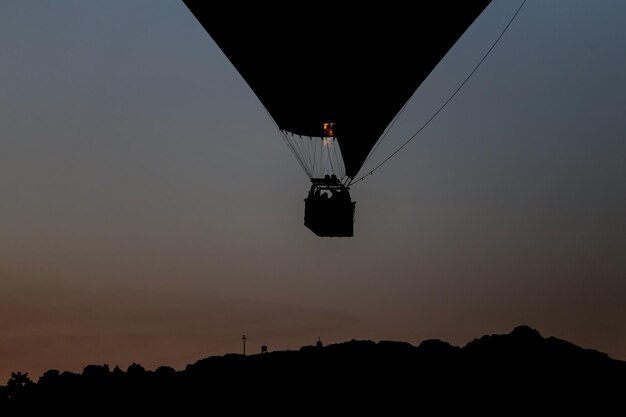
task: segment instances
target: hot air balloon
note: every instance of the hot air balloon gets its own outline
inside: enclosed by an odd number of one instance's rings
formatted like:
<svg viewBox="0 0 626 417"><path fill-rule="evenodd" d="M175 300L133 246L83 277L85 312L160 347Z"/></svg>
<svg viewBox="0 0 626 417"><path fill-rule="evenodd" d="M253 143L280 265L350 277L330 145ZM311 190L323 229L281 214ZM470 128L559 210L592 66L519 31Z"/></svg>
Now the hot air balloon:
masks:
<svg viewBox="0 0 626 417"><path fill-rule="evenodd" d="M319 236L353 236L355 204L349 195L349 184L354 180L369 154L391 121L439 62L492 0L446 0L415 2L358 3L340 8L330 2L268 4L264 2L244 5L233 1L215 8L215 3L201 0L182 0L249 85L273 119L285 141L312 182L309 194L305 200L305 225Z"/></svg>

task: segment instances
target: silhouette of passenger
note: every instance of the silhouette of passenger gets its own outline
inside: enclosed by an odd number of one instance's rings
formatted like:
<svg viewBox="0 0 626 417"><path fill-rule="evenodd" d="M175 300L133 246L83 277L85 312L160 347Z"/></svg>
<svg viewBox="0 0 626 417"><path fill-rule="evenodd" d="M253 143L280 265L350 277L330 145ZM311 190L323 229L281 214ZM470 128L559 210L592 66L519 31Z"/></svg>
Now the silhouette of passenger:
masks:
<svg viewBox="0 0 626 417"><path fill-rule="evenodd" d="M334 174L332 174L330 178L330 182L333 184L338 184L339 182L339 181L336 175Z"/></svg>
<svg viewBox="0 0 626 417"><path fill-rule="evenodd" d="M332 199L338 203L342 203L346 201L349 201L349 193L347 189L346 190L343 186L339 186L341 187L331 190L332 194Z"/></svg>
<svg viewBox="0 0 626 417"><path fill-rule="evenodd" d="M331 178L327 173L324 177L324 183L328 185L331 181Z"/></svg>

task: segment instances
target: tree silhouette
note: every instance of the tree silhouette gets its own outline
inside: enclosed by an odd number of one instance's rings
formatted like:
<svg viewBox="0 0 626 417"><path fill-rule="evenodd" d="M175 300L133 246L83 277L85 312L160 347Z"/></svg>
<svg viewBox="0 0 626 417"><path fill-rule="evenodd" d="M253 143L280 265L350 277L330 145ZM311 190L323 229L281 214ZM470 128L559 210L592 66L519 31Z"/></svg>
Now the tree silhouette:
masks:
<svg viewBox="0 0 626 417"><path fill-rule="evenodd" d="M12 372L6 386L6 391L9 398L21 398L25 397L34 385L33 381L29 377L27 372L23 373L18 371L19 372Z"/></svg>
<svg viewBox="0 0 626 417"><path fill-rule="evenodd" d="M411 409L428 414L446 414L498 411L496 415L509 415L512 407L534 414L538 408L552 407L555 415L564 415L568 412L590 415L624 415L623 394L626 390L626 362L615 360L600 352L584 349L566 341L551 337L545 339L538 331L522 325L508 334L483 336L459 348L438 340L428 340L417 346L402 342L354 340L338 344L306 346L297 351L277 351L252 355L230 354L202 359L180 371L164 365L153 372L134 362L125 372L116 366L112 372L107 365L87 365L80 374L55 370L46 371L35 385L26 373L14 372L5 387L0 386L0 415L9 415L7 407L33 415L36 408L46 412L75 410L81 415L96 403L99 411L117 413L120 406L131 406L143 415L161 415L170 409L174 415L195 414L199 406L221 407L237 404L242 412L268 412L274 415L313 414L308 412L330 410L337 414L357 415L379 409L386 415L404 414Z"/></svg>

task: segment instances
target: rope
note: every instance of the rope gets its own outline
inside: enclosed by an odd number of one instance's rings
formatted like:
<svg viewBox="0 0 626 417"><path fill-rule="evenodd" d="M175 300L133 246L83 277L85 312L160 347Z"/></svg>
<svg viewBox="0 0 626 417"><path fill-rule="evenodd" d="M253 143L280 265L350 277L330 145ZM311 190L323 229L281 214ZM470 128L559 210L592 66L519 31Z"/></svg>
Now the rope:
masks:
<svg viewBox="0 0 626 417"><path fill-rule="evenodd" d="M466 84L494 49L513 22L525 4L527 0L523 0L521 4L513 15L503 30L474 68L448 99L444 102L426 122L415 132L397 149L369 172L356 180L348 182L348 185L352 185L362 181L367 177L371 175L379 168L391 159L398 153L422 131L427 127L430 123L452 100Z"/></svg>
<svg viewBox="0 0 626 417"><path fill-rule="evenodd" d="M367 162L375 152L391 130L411 99L415 93L415 91L404 104L400 110L395 116L383 134L369 153L363 164L367 163Z"/></svg>
<svg viewBox="0 0 626 417"><path fill-rule="evenodd" d="M290 142L286 132L281 129L278 125L265 105L261 102L262 107L266 112L269 118L272 122L280 134L283 140L294 156L307 176L312 179L313 175L307 167L305 163L295 149L292 143Z"/></svg>
<svg viewBox="0 0 626 417"><path fill-rule="evenodd" d="M291 142L287 133L279 129L283 137L283 139L296 158L300 165L303 169L309 178L312 177L311 171L306 164L306 163L302 158L296 149L295 145L295 141Z"/></svg>
<svg viewBox="0 0 626 417"><path fill-rule="evenodd" d="M327 150L328 155L328 159L330 163L331 171L331 173L335 174L334 173L334 168L330 151L330 146L326 140L327 139L322 139L322 146L325 146Z"/></svg>

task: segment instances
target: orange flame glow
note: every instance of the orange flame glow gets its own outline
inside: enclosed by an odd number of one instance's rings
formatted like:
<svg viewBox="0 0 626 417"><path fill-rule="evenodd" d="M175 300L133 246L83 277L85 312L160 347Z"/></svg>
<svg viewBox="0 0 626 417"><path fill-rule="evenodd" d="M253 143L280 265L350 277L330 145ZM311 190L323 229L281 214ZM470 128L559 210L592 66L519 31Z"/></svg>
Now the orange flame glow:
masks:
<svg viewBox="0 0 626 417"><path fill-rule="evenodd" d="M335 123L331 122L327 122L329 123L323 123L323 128L325 136L330 137L334 137L335 135Z"/></svg>

